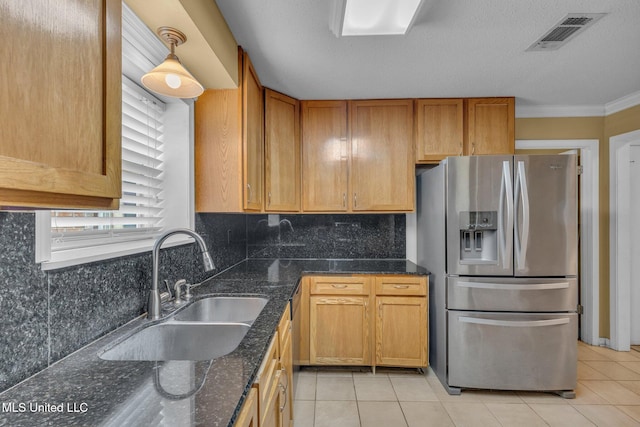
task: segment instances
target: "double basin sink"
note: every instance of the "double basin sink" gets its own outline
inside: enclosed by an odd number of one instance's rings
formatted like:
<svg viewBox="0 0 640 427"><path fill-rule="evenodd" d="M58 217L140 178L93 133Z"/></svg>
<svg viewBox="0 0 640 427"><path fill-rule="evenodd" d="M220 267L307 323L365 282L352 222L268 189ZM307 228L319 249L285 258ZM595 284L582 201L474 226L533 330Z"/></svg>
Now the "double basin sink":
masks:
<svg viewBox="0 0 640 427"><path fill-rule="evenodd" d="M196 300L161 323L154 324L139 330L121 341L108 347L99 354L100 359L108 360L150 361L189 360L193 361L214 359L226 355L236 349L266 304L268 299L259 297L230 297L216 296Z"/></svg>

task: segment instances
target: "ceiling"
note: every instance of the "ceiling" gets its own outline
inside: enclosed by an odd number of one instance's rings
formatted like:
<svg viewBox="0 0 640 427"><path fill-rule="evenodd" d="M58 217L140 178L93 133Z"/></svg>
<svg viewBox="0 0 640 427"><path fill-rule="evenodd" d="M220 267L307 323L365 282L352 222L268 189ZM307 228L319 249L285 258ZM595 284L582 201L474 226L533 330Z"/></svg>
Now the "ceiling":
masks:
<svg viewBox="0 0 640 427"><path fill-rule="evenodd" d="M331 0L217 0L217 4L237 41L249 54L263 85L300 99L347 99L370 98L515 96L518 107L543 106L601 106L640 91L640 0L426 0L408 34L403 36L336 37L329 27ZM604 17L555 52L525 52L527 48L567 14L607 12Z"/></svg>

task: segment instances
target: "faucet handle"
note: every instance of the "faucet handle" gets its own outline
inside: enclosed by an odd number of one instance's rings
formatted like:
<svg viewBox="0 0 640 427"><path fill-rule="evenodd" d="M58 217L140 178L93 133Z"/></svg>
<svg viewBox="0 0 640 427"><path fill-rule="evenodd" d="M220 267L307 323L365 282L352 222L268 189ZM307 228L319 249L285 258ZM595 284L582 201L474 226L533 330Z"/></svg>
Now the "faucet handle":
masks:
<svg viewBox="0 0 640 427"><path fill-rule="evenodd" d="M165 285L167 290L166 292L161 292L160 295L161 303L164 302L168 301L170 300L172 296L168 280L164 280Z"/></svg>

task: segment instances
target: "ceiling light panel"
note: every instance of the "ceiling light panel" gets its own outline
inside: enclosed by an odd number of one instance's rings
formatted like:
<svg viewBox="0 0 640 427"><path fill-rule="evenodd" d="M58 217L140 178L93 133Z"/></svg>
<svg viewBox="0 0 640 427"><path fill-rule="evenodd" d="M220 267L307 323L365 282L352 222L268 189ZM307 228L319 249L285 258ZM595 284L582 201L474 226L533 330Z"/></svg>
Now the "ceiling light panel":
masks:
<svg viewBox="0 0 640 427"><path fill-rule="evenodd" d="M341 34L343 36L384 35L401 35L406 34L412 23L423 0L337 0L344 2L343 10L344 12Z"/></svg>

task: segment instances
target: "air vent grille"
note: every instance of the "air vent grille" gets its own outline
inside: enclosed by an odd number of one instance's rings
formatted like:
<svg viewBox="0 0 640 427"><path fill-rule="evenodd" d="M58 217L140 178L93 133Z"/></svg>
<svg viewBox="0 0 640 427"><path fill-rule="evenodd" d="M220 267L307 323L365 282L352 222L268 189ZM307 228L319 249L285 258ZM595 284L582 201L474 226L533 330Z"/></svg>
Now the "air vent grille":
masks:
<svg viewBox="0 0 640 427"><path fill-rule="evenodd" d="M602 13L586 13L582 14L578 13L572 13L565 16L563 19L529 47L526 51L546 51L557 50L571 39L588 27L592 25L598 20L606 14Z"/></svg>

